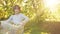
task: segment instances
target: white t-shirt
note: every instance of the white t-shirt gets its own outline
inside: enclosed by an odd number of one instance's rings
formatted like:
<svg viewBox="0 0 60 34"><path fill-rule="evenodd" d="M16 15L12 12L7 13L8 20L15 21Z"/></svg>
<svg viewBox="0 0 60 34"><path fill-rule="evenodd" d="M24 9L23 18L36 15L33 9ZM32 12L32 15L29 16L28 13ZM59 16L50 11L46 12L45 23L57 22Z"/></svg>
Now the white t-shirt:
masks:
<svg viewBox="0 0 60 34"><path fill-rule="evenodd" d="M13 22L15 24L21 24L19 23L25 22L25 23L29 21L29 18L21 13L16 15L11 15L10 18L5 22Z"/></svg>

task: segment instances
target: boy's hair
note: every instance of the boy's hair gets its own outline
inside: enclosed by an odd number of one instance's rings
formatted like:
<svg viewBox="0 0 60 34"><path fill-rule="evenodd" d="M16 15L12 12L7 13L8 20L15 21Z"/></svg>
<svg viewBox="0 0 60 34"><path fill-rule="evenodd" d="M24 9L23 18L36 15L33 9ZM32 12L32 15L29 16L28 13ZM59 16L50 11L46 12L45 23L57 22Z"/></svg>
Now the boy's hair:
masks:
<svg viewBox="0 0 60 34"><path fill-rule="evenodd" d="M18 5L14 5L16 6L13 6L13 10L18 9L20 10L20 7Z"/></svg>

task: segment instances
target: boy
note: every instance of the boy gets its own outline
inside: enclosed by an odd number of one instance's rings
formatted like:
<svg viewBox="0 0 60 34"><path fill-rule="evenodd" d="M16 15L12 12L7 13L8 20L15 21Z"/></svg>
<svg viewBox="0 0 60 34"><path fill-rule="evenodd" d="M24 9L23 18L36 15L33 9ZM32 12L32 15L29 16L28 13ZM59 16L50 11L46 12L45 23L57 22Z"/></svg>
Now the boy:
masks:
<svg viewBox="0 0 60 34"><path fill-rule="evenodd" d="M29 18L21 13L19 12L21 11L19 6L17 5L16 4L13 8L14 12L14 15L11 15L9 19L5 21L0 21L2 22L1 25L5 30L5 31L8 30L9 32L9 34L18 34L16 33L19 29L20 31L17 33L19 34L23 34L24 29L23 31L24 26L29 20Z"/></svg>

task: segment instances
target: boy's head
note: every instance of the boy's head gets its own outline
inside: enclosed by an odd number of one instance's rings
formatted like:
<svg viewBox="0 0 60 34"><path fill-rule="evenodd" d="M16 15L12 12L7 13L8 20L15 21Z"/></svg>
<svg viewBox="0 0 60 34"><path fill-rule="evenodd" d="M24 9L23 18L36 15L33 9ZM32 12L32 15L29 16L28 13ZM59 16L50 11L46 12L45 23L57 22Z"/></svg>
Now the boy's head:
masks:
<svg viewBox="0 0 60 34"><path fill-rule="evenodd" d="M15 14L21 13L19 12L21 11L19 6L17 5L16 4L13 8Z"/></svg>

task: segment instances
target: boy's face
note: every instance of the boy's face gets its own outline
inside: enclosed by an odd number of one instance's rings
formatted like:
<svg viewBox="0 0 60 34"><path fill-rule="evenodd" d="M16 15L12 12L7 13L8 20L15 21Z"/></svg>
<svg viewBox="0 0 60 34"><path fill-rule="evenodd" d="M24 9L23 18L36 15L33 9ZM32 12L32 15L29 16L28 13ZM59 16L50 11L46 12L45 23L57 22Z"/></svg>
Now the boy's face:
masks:
<svg viewBox="0 0 60 34"><path fill-rule="evenodd" d="M16 8L17 9L14 9L15 14L16 14L20 13L20 9Z"/></svg>

